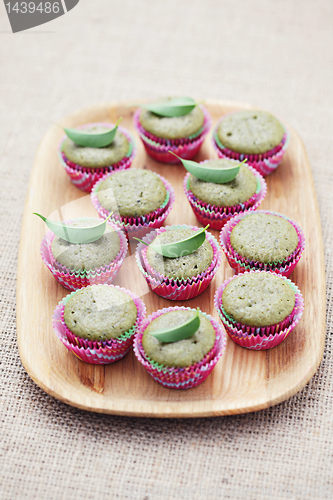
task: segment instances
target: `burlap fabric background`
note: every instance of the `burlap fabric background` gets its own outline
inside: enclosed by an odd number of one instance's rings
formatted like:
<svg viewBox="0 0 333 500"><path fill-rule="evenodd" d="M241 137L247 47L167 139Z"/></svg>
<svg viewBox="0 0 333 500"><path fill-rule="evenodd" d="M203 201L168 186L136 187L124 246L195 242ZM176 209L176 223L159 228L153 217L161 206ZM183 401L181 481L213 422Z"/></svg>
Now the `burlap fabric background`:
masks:
<svg viewBox="0 0 333 500"><path fill-rule="evenodd" d="M0 128L1 200L0 277L1 323L0 387L1 404L0 499L90 499L137 498L144 500L182 498L205 499L231 498L236 499L333 498L332 470L333 434L332 284L333 280L332 241L333 146L333 60L333 3L329 0L243 0L188 1L82 0L69 14L27 33L11 34L4 6L0 4L1 98ZM49 124L83 106L116 99L150 98L165 94L174 94L243 101L268 109L293 126L304 140L312 167L321 213L326 256L327 290L327 341L323 360L316 374L302 391L286 402L265 411L241 416L187 420L157 420L105 416L77 410L50 398L30 380L21 364L16 343L15 306L17 254L24 201L36 149Z"/></svg>

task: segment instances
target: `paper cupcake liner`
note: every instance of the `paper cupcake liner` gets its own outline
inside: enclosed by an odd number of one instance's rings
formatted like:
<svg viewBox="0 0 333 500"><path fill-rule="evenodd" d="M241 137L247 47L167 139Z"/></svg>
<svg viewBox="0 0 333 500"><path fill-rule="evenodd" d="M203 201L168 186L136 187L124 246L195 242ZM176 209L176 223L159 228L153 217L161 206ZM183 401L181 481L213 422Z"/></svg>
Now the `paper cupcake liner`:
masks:
<svg viewBox="0 0 333 500"><path fill-rule="evenodd" d="M210 321L215 331L216 339L212 350L204 357L202 361L191 366L183 368L165 367L150 360L145 354L142 344L142 339L144 331L152 321L161 315L174 310L194 310L190 308L180 307L176 306L163 309L155 312L144 320L134 339L134 353L139 361L156 381L165 387L175 389L188 389L196 386L203 382L209 375L224 352L226 344L226 336L223 329L210 315L203 313Z"/></svg>
<svg viewBox="0 0 333 500"><path fill-rule="evenodd" d="M151 289L157 294L162 297L171 300L189 300L203 293L209 285L217 271L221 262L221 253L217 242L213 235L207 232L207 237L213 248L213 258L212 263L207 270L192 278L177 280L162 275L153 270L149 264L147 269L143 256L143 252L146 247L142 242L138 244L136 250L136 260L139 268ZM172 226L166 226L163 230L177 229L187 227L185 228L199 229L194 226L182 225L174 225ZM149 244L157 235L159 231L153 231L142 239Z"/></svg>
<svg viewBox="0 0 333 500"><path fill-rule="evenodd" d="M223 321L227 324L230 329L233 330L236 335L244 334L249 335L258 335L261 337L266 336L273 335L280 332L284 330L292 324L295 314L295 307L293 310L284 320L276 324L260 328L247 325L241 323L236 321L227 314L221 303L220 305L220 312L223 317Z"/></svg>
<svg viewBox="0 0 333 500"><path fill-rule="evenodd" d="M161 206L155 211L140 217L127 217L119 216L119 214L113 214L107 222L108 224L111 220L121 228L129 239L133 239L134 237L141 238L152 229L161 227L171 210L175 201L175 193L171 184L163 177L158 174L156 174L162 181L166 189L167 195L165 200ZM108 173L101 178L94 186L91 192L91 198L93 206L101 217L104 218L108 217L110 212L102 206L99 202L97 195L100 185L105 179L112 175L112 173Z"/></svg>
<svg viewBox="0 0 333 500"><path fill-rule="evenodd" d="M262 214L275 215L284 219L291 223L295 229L298 237L298 245L294 252L286 259L282 261L268 263L264 263L256 261L251 261L239 255L232 247L230 240L230 236L233 229L239 222L250 214L246 213L240 214L232 218L222 229L220 236L220 243L230 265L237 273L242 273L248 270L253 269L268 271L280 274L285 277L289 277L303 254L305 247L305 239L304 234L300 227L293 221L285 215L276 212L265 210L260 210L255 213Z"/></svg>
<svg viewBox="0 0 333 500"><path fill-rule="evenodd" d="M186 196L197 219L205 226L209 223L211 229L221 230L226 223L236 215L246 212L250 212L256 210L265 198L267 191L267 185L265 179L254 169L250 166L247 166L256 177L258 185L255 195L245 202L241 204L229 207L220 207L204 203L196 198L189 188L189 179L191 174L187 173L184 179L183 185Z"/></svg>
<svg viewBox="0 0 333 500"><path fill-rule="evenodd" d="M118 129L128 139L130 147L126 156L120 161L115 164L105 167L93 169L84 167L74 163L67 159L65 155L62 151L62 145L67 136L64 136L61 140L58 150L58 157L63 167L64 167L72 182L77 188L86 192L90 192L95 183L107 173L114 171L124 170L130 168L134 157L136 153L135 144L134 140L130 133L124 128L119 126ZM106 123L96 123L93 125L105 125L109 126L114 124ZM77 128L82 129L93 124L88 124Z"/></svg>
<svg viewBox="0 0 333 500"><path fill-rule="evenodd" d="M183 159L191 159L198 153L207 134L211 126L212 121L209 112L202 106L200 106L204 114L204 123L201 132L192 135L181 139L170 140L157 137L147 131L142 127L139 119L142 108L138 108L134 114L133 118L135 127L139 135L148 154L157 161L170 164L179 164L180 162L173 154L169 153L169 149Z"/></svg>
<svg viewBox="0 0 333 500"><path fill-rule="evenodd" d="M62 299L56 307L53 314L52 322L53 328L57 336L65 346L69 350L75 354L80 359L85 362L93 364L109 364L123 358L131 349L135 333L139 328L145 316L146 310L143 301L130 291L120 287L111 285L100 285L103 286L112 286L117 289L126 293L133 299L137 309L137 319L133 327L127 332L116 339L102 342L95 342L81 339L73 334L67 327L64 321L64 309L67 302L76 292L73 292Z"/></svg>
<svg viewBox="0 0 333 500"><path fill-rule="evenodd" d="M47 232L42 241L40 250L43 261L53 275L60 284L69 290L74 291L92 284L111 284L115 278L126 256L128 247L127 238L117 225L113 224L109 224L116 230L120 240L120 249L116 257L109 265L103 266L94 270L75 271L70 269L56 261L52 253L52 241L55 236L53 232L49 231ZM92 218L95 222L97 220ZM72 221L65 221L68 223Z"/></svg>
<svg viewBox="0 0 333 500"><path fill-rule="evenodd" d="M251 154L238 153L227 148L222 144L217 136L217 131L221 121L228 115L224 115L215 126L212 137L213 145L219 157L243 161L246 157L248 160L248 164L255 168L262 176L270 175L278 166L282 160L290 140L290 133L284 125L285 133L281 142L274 148L264 153L255 155Z"/></svg>
<svg viewBox="0 0 333 500"><path fill-rule="evenodd" d="M232 340L240 346L255 350L266 350L277 346L286 338L295 327L299 321L303 313L304 307L304 301L301 293L297 286L292 281L285 277L280 275L280 277L286 281L291 286L295 293L295 305L291 314L283 321L277 324L266 327L252 327L235 322L231 322L229 317L226 314L222 306L222 295L225 288L232 280L237 278L238 274L226 280L216 291L214 299L214 305L218 312L220 318L228 334ZM269 271L264 271L253 270L245 272L253 273L264 272L273 273Z"/></svg>

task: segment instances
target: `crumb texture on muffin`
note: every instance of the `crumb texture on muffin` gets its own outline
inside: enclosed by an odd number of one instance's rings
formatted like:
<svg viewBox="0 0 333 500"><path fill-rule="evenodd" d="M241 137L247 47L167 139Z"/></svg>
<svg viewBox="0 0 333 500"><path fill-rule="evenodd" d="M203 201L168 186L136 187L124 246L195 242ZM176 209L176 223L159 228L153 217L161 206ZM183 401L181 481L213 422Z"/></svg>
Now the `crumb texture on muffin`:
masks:
<svg viewBox="0 0 333 500"><path fill-rule="evenodd" d="M193 135L201 130L204 124L204 115L202 109L197 105L191 112L183 116L175 117L165 117L155 114L150 111L143 108L140 114L140 122L143 128L157 137L171 140L176 139L185 138Z"/></svg>
<svg viewBox="0 0 333 500"><path fill-rule="evenodd" d="M68 160L83 167L92 169L97 168L101 168L110 166L119 162L129 153L129 140L117 129L115 137L112 143L105 147L100 148L86 147L75 144L71 139L66 138L62 146L62 150ZM89 132L102 132L109 129L104 126L92 126L85 129L83 129Z"/></svg>
<svg viewBox="0 0 333 500"><path fill-rule="evenodd" d="M254 154L260 154L268 151L274 148L282 141L285 131L283 125L273 116L265 111L253 110L246 110L230 114L224 117L217 130L217 135L223 146L231 150L239 153Z"/></svg>
<svg viewBox="0 0 333 500"><path fill-rule="evenodd" d="M147 249L147 260L152 268L159 273L170 278L179 279L187 279L196 276L206 270L212 262L213 256L213 250L211 245L207 238L206 238L203 244L191 254L173 258L165 257L159 254L149 246ZM152 243L157 244L168 244L182 240L187 238L193 234L193 230L189 228L184 228L180 229L171 229L161 233L154 239Z"/></svg>
<svg viewBox="0 0 333 500"><path fill-rule="evenodd" d="M286 259L296 250L298 243L298 238L297 233L293 225L288 221L281 217L269 214L259 214L253 213L240 221L233 229L230 236L231 245L238 254L250 261L257 261L265 263L280 262Z"/></svg>
<svg viewBox="0 0 333 500"><path fill-rule="evenodd" d="M200 327L191 337L176 342L170 343L161 342L149 333L157 330L174 327L182 324L189 320L195 313L195 310L175 310L164 314L153 320L144 332L142 342L145 353L152 360L164 366L173 367L183 367L190 366L201 361L208 352L213 348L215 341L215 331L210 321L203 314L199 313L200 321Z"/></svg>
<svg viewBox="0 0 333 500"><path fill-rule="evenodd" d="M131 297L126 293L113 287L105 285L93 285L81 289L74 294L68 301L65 306L64 313L64 319L69 330L79 337L89 340L98 341L102 341L114 339L125 333L133 327L137 317L137 309Z"/></svg>
<svg viewBox="0 0 333 500"><path fill-rule="evenodd" d="M153 172L149 170L139 169L130 169L117 172L111 175L100 184L97 194L99 202L106 210L118 213L122 216L143 216L156 210L164 203L167 195L166 189L161 179Z"/></svg>
<svg viewBox="0 0 333 500"><path fill-rule="evenodd" d="M245 273L232 280L225 288L222 295L222 304L225 311L233 320L245 325L260 327L276 324L284 320L293 311L295 304L295 292L286 280L281 277L269 273L262 272L258 273Z"/></svg>
<svg viewBox="0 0 333 500"><path fill-rule="evenodd" d="M243 203L251 198L255 194L257 187L257 177L252 173L248 167L242 165L236 177L231 181L224 184L218 184L204 181L199 179L192 175L189 178L189 189L198 199L206 203L217 206L232 206ZM235 166L235 162L228 160L214 160L206 163L206 165L215 168Z"/></svg>
<svg viewBox="0 0 333 500"><path fill-rule="evenodd" d="M56 236L53 239L51 247L53 256L57 262L71 270L76 271L85 271L94 270L109 264L115 259L120 250L120 239L116 231L107 223L104 234L97 240L90 243L74 244ZM90 227L101 223L100 219L90 220L92 219L74 221L68 225L74 227Z"/></svg>

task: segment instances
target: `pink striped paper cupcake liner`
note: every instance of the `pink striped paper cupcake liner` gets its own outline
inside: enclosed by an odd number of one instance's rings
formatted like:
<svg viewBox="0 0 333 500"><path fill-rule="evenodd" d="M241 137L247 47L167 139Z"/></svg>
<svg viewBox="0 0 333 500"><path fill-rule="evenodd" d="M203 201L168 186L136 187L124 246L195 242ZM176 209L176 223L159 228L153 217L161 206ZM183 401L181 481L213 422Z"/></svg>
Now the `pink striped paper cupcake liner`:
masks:
<svg viewBox="0 0 333 500"><path fill-rule="evenodd" d="M212 137L213 145L219 157L222 158L233 159L243 161L246 157L248 161L247 163L256 169L263 176L269 175L276 170L282 160L290 141L290 134L284 125L285 133L281 142L281 143L272 149L264 153L255 155L253 154L244 154L233 151L225 147L218 138L217 133L218 128L221 122L227 115L224 115L215 126Z"/></svg>
<svg viewBox="0 0 333 500"><path fill-rule="evenodd" d="M187 173L184 179L183 184L185 194L198 221L205 226L209 223L211 229L221 230L226 223L236 215L246 212L251 212L257 209L264 199L267 192L267 185L265 179L254 169L248 165L247 166L256 177L257 181L257 189L255 194L248 200L244 203L228 207L221 207L209 204L197 199L189 188L190 173Z"/></svg>
<svg viewBox="0 0 333 500"><path fill-rule="evenodd" d="M172 140L159 138L150 133L143 128L140 122L140 118L141 108L138 108L134 114L133 118L135 127L139 135L148 154L154 159L162 163L175 164L179 164L180 162L173 154L169 153L170 150L183 159L191 159L198 153L207 134L211 126L212 122L210 115L206 109L202 106L200 106L204 114L204 123L201 130L191 136L179 139Z"/></svg>
<svg viewBox="0 0 333 500"><path fill-rule="evenodd" d="M61 140L58 150L58 156L60 161L70 178L72 183L79 189L90 193L92 188L96 182L109 172L123 170L130 168L136 153L135 144L134 140L130 133L124 128L119 126L118 129L128 140L130 145L129 150L125 157L120 161L115 164L106 167L93 169L84 167L74 163L67 159L65 155L62 151L62 145L67 136L64 136ZM87 124L81 127L77 127L80 129L93 125L109 126L113 127L114 125L110 123L96 123L92 124Z"/></svg>
<svg viewBox="0 0 333 500"><path fill-rule="evenodd" d="M130 291L120 287L111 285L99 285L102 286L112 286L117 289L128 294L133 299L137 309L137 318L135 323L131 329L116 339L100 342L95 342L82 339L74 335L68 328L64 320L64 309L67 302L76 292L73 292L62 299L56 307L53 314L52 322L53 328L57 336L65 346L69 350L75 354L79 359L87 363L100 365L112 363L121 359L128 353L132 346L135 333L138 331L145 316L146 310L144 302Z"/></svg>
<svg viewBox="0 0 333 500"><path fill-rule="evenodd" d="M282 261L266 263L248 260L237 253L233 248L230 241L230 236L233 229L241 220L250 215L249 213L240 214L232 218L222 229L220 235L220 243L230 265L237 273L242 273L251 269L256 270L270 271L281 275L287 277L293 272L303 253L305 248L305 239L304 234L300 227L292 220L286 216L276 212L265 210L259 210L255 213L262 214L274 215L288 221L295 228L298 238L298 245L294 252L286 259Z"/></svg>
<svg viewBox="0 0 333 500"><path fill-rule="evenodd" d="M121 228L129 239L133 239L134 237L141 238L154 228L160 228L169 214L175 201L175 193L171 184L163 177L158 174L156 174L162 181L166 189L167 195L163 204L155 211L140 217L124 217L114 213L107 222L108 224L111 220ZM114 173L108 173L101 178L94 186L91 192L91 198L93 206L101 217L104 218L108 217L109 211L103 207L99 202L97 194L101 184L104 180Z"/></svg>
<svg viewBox="0 0 333 500"><path fill-rule="evenodd" d="M111 223L112 228L117 231L120 242L120 249L114 260L109 264L94 270L75 271L70 269L56 261L52 252L52 242L55 236L53 232L48 231L42 241L40 250L43 261L52 274L60 284L69 290L74 291L87 286L95 284L111 284L115 278L126 256L128 247L127 239L123 232L117 225ZM91 220L96 222L96 219L92 218ZM72 221L65 221L69 223Z"/></svg>
<svg viewBox="0 0 333 500"><path fill-rule="evenodd" d="M295 305L291 314L280 323L265 327L255 327L238 323L230 318L224 310L222 303L222 295L225 288L230 282L239 276L235 275L227 280L215 291L214 304L225 329L232 340L239 345L246 348L254 350L266 350L278 346L288 336L298 323L303 313L304 307L304 301L301 293L297 286L289 279L281 275L278 275L287 282L295 292ZM269 271L252 271L245 271L251 273L266 272L273 273Z"/></svg>
<svg viewBox="0 0 333 500"><path fill-rule="evenodd" d="M219 267L221 262L221 253L217 242L213 235L207 231L206 236L213 249L213 259L208 269L194 277L183 280L174 279L160 274L156 271L152 269L147 260L144 253L146 249L146 245L139 243L136 249L136 260L139 268L151 289L158 295L169 300L188 300L198 296L205 291L211 282ZM173 229L190 228L194 230L199 230L194 226L182 225L164 226L163 231ZM150 232L142 240L149 244L161 231L157 230Z"/></svg>
<svg viewBox="0 0 333 500"><path fill-rule="evenodd" d="M134 339L134 353L139 361L153 378L156 381L167 388L176 389L188 389L196 386L202 383L210 374L224 352L226 344L226 336L223 329L216 320L206 313L202 313L211 323L215 331L216 337L214 345L210 352L206 354L202 361L191 366L183 368L165 367L156 363L148 358L145 353L142 344L143 333L151 322L158 317L168 312L176 310L191 310L195 313L194 309L176 306L162 309L153 313L144 320Z"/></svg>

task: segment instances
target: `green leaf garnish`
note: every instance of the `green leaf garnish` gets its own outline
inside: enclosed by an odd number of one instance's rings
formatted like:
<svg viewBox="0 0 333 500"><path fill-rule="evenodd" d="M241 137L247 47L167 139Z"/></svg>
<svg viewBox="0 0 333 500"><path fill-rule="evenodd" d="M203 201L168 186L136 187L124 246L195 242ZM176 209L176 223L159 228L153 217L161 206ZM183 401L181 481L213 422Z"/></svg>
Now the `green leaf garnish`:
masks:
<svg viewBox="0 0 333 500"><path fill-rule="evenodd" d="M83 129L68 128L64 128L66 135L76 144L81 146L88 147L100 148L105 147L111 144L115 137L118 126L122 118L120 118L115 124L114 128L101 132L87 131Z"/></svg>
<svg viewBox="0 0 333 500"><path fill-rule="evenodd" d="M188 97L180 97L174 98L166 101L162 101L146 104L140 104L139 106L144 108L160 116L165 117L178 117L183 116L188 114L195 108L197 104L192 98Z"/></svg>
<svg viewBox="0 0 333 500"><path fill-rule="evenodd" d="M108 217L99 224L89 227L73 227L65 224L61 222L52 221L41 215L37 213L33 213L41 218L52 232L57 236L71 243L76 244L90 243L95 241L99 239L104 234L106 227L106 221L112 216L112 211Z"/></svg>
<svg viewBox="0 0 333 500"><path fill-rule="evenodd" d="M190 337L197 331L200 326L199 308L197 309L196 314L185 323L176 327L168 329L161 329L149 333L153 336L162 342L170 343L179 341Z"/></svg>
<svg viewBox="0 0 333 500"><path fill-rule="evenodd" d="M165 257L172 258L176 258L188 255L192 253L198 249L204 242L206 238L206 231L209 226L208 224L205 228L201 228L192 235L182 240L175 242L167 244L155 244L151 243L149 244L137 238L133 238L139 241L145 245L150 247L157 253Z"/></svg>
<svg viewBox="0 0 333 500"><path fill-rule="evenodd" d="M213 168L207 167L194 161L189 160L185 160L181 158L170 150L169 152L178 158L182 163L186 170L199 179L207 182L211 182L217 184L223 184L232 181L237 175L240 169L241 165L245 163L247 159L236 165L228 168Z"/></svg>

